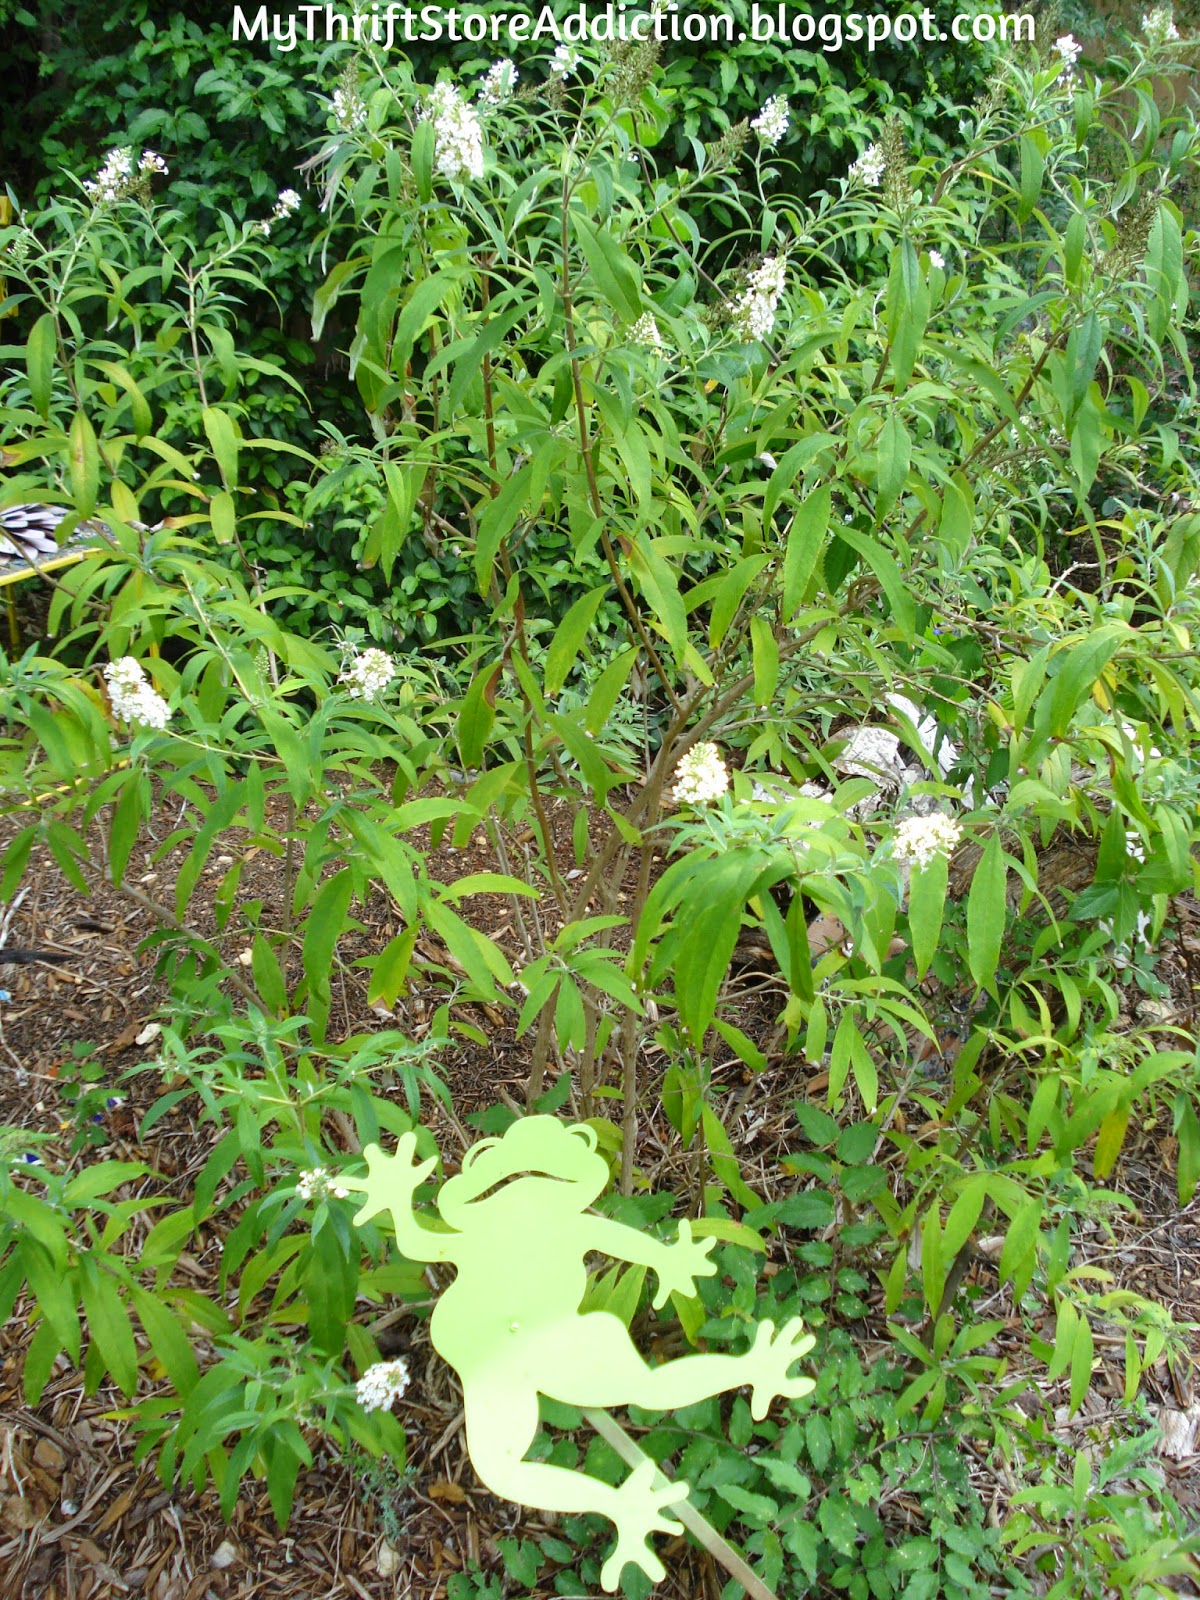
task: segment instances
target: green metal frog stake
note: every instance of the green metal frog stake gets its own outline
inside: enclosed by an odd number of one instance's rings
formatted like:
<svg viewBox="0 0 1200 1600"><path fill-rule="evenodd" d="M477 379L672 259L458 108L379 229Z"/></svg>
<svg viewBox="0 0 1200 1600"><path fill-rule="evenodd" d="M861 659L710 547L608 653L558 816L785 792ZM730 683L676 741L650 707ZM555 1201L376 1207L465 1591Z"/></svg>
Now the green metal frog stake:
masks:
<svg viewBox="0 0 1200 1600"><path fill-rule="evenodd" d="M579 1311L588 1284L584 1258L593 1252L645 1266L657 1274L656 1308L673 1292L695 1294L695 1280L717 1270L707 1255L715 1240L693 1240L686 1220L673 1246L588 1211L610 1180L608 1164L596 1150L594 1130L543 1115L517 1120L501 1138L480 1140L466 1153L460 1174L443 1183L436 1205L446 1230L425 1226L413 1212L413 1193L435 1167L434 1159L414 1166L415 1134L404 1133L390 1158L376 1145L367 1149L368 1176L343 1182L364 1194L356 1223L390 1211L399 1248L413 1260L453 1263L458 1273L432 1313L431 1342L463 1382L467 1447L478 1476L497 1495L551 1512L603 1514L615 1523L618 1542L602 1568L601 1585L612 1592L627 1560L658 1582L665 1570L648 1542L654 1532L678 1533L675 1510L745 1586L760 1596L771 1593L686 1501L688 1484L668 1480L600 1408L629 1403L658 1411L682 1407L743 1385L751 1386L751 1415L764 1419L773 1397L802 1397L814 1387L810 1377L788 1375L815 1342L796 1317L777 1330L770 1320L759 1323L751 1347L742 1354L698 1354L651 1367L639 1354L620 1318L605 1311ZM538 1430L538 1394L583 1409L636 1468L622 1484L614 1488L584 1473L523 1459Z"/></svg>

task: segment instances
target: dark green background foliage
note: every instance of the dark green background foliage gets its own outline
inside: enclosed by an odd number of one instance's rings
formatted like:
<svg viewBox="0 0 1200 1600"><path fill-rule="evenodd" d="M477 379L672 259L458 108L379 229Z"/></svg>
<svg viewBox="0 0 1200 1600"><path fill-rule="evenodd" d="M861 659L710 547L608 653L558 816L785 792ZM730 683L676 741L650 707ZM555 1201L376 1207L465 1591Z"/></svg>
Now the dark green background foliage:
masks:
<svg viewBox="0 0 1200 1600"><path fill-rule="evenodd" d="M0 0L0 58L7 62L9 91L0 107L1 178L22 205L44 204L93 174L110 148L126 143L153 148L170 163L167 197L195 238L205 238L222 212L239 221L267 215L283 187L303 189L303 210L296 223L273 232L268 295L247 292L229 328L238 351L285 367L303 382L307 404L285 384L264 374L254 388L257 435L288 439L316 453L331 432L351 443L367 442L343 354L352 334L333 315L318 342L312 341L309 308L324 271L307 248L317 223L317 197L303 186L296 171L326 128L326 104L349 52L343 47L301 41L293 52L231 39L231 5L175 7L144 0L119 8L51 0ZM775 194L805 196L845 169L875 134L888 109L897 109L929 150L941 149L955 128L954 103L975 98L993 55L987 46L823 50L748 39L735 45L670 45L663 61L675 121L652 155L661 170L693 163L693 142L715 139L777 92L793 98L793 124L775 159ZM302 513L308 526L291 532L264 522L246 549L275 583L309 588L309 595L281 603L281 616L305 629L336 623L379 639L447 639L471 628L470 582L451 552L435 553L412 541L401 554L392 585L359 565L366 529L384 502L377 476L350 469L308 499L297 460L281 458L272 475L266 456L253 461L268 501ZM491 63L475 44L411 46L417 80L432 80L446 66L472 80ZM699 223L727 256L721 237L737 219L732 209L715 202ZM525 82L540 77L550 47L545 42L516 55ZM748 28L749 0L732 0L734 25ZM479 11L509 9L509 0L489 0ZM574 10L573 0L554 0L558 15Z"/></svg>

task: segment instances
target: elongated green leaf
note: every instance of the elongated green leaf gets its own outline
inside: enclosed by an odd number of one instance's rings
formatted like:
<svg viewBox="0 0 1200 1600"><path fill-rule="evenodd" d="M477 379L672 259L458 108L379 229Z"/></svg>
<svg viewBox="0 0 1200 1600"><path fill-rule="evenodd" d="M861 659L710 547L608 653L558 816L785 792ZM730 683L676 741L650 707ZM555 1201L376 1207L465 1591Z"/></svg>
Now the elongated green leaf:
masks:
<svg viewBox="0 0 1200 1600"><path fill-rule="evenodd" d="M918 980L923 979L936 952L943 919L948 879L948 859L939 853L926 865L913 865L909 886L909 923L914 964Z"/></svg>
<svg viewBox="0 0 1200 1600"><path fill-rule="evenodd" d="M988 840L970 886L967 909L968 965L972 976L979 987L996 995L996 977L1006 920L1006 868L999 834L994 832Z"/></svg>
<svg viewBox="0 0 1200 1600"><path fill-rule="evenodd" d="M749 587L771 558L765 552L739 560L722 575L712 600L709 631L709 644L715 648L722 642Z"/></svg>
<svg viewBox="0 0 1200 1600"><path fill-rule="evenodd" d="M239 432L232 418L226 413L214 407L206 407L202 414L203 425L220 472L223 486L226 491L231 491L237 486L239 465Z"/></svg>
<svg viewBox="0 0 1200 1600"><path fill-rule="evenodd" d="M892 410L885 422L879 439L877 477L876 518L881 521L896 502L907 478L911 448L911 442L907 431L896 410Z"/></svg>
<svg viewBox="0 0 1200 1600"><path fill-rule="evenodd" d="M484 504L479 517L474 565L479 594L486 597L491 587L497 555L503 542L521 515L535 515L539 507L530 503L534 469L533 463L527 463L506 482L498 494Z"/></svg>
<svg viewBox="0 0 1200 1600"><path fill-rule="evenodd" d="M48 420L52 389L53 372L57 345L56 323L52 313L47 312L37 319L30 331L26 346L26 365L31 397L35 409L44 421Z"/></svg>
<svg viewBox="0 0 1200 1600"><path fill-rule="evenodd" d="M642 314L642 306L635 267L632 262L623 252L617 240L605 228L598 229L578 210L572 210L571 217L576 236L593 277L601 293L625 321L633 322Z"/></svg>
<svg viewBox="0 0 1200 1600"><path fill-rule="evenodd" d="M308 987L308 1010L313 1022L314 1033L323 1038L329 1007L333 957L337 941L343 931L352 891L353 877L349 868L343 868L323 884L314 901L306 923L302 952L303 965Z"/></svg>
<svg viewBox="0 0 1200 1600"><path fill-rule="evenodd" d="M501 669L499 662L482 667L475 675L464 697L456 727L456 734L460 758L465 769L479 768L482 764L483 753L495 719L494 702L495 685Z"/></svg>
<svg viewBox="0 0 1200 1600"><path fill-rule="evenodd" d="M558 626L547 651L544 678L544 691L547 696L554 696L562 689L590 630L601 601L611 592L607 584L589 591L573 603Z"/></svg>
<svg viewBox="0 0 1200 1600"><path fill-rule="evenodd" d="M95 509L99 488L99 451L95 433L89 420L83 412L77 412L73 420L69 434L68 470L72 493L76 507L82 516L91 516Z"/></svg>
<svg viewBox="0 0 1200 1600"><path fill-rule="evenodd" d="M85 1257L81 1262L82 1297L90 1334L107 1370L125 1394L132 1394L137 1384L137 1351L128 1310L122 1301L114 1280L92 1257Z"/></svg>
<svg viewBox="0 0 1200 1600"><path fill-rule="evenodd" d="M838 528L838 536L860 554L878 578L887 600L891 615L905 634L913 634L916 629L914 602L909 588L895 559L880 541L872 539L847 525Z"/></svg>
<svg viewBox="0 0 1200 1600"><path fill-rule="evenodd" d="M797 508L788 531L783 564L783 612L785 622L791 620L799 606L817 565L827 534L832 504L831 489L827 486L820 486L809 494Z"/></svg>

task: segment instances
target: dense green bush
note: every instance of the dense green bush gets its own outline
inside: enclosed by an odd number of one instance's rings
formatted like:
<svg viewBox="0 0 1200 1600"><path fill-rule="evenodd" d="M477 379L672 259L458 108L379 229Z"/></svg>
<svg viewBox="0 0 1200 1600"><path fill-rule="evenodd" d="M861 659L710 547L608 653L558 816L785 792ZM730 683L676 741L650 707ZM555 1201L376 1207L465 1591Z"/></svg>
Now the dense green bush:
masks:
<svg viewBox="0 0 1200 1600"><path fill-rule="evenodd" d="M808 205L755 183L772 155L754 135L695 152L695 165L661 178L642 159L672 124L671 90L651 52L583 53L545 102L420 88L405 65L362 66L319 156L330 272L314 295L317 327L340 309L366 428L323 458L309 503L362 505L361 555L385 576L445 583L460 639L439 661L303 635L279 616L312 606L230 556L255 522L279 520L245 466L263 447L252 397L262 369L227 332L227 295L261 285L255 230L226 221L204 246L144 195L71 203L0 233L0 261L29 324L19 369L0 387L0 442L20 473L5 495L62 495L109 525L98 552L59 579L51 612L60 647L3 663L5 804L19 816L0 884L11 897L42 848L82 893L101 881L154 914L171 1000L154 1120L196 1095L217 1139L196 1190L128 1257L127 1167L20 1163L0 1175L0 1312L21 1302L39 1323L24 1379L35 1401L59 1352L84 1361L88 1384L138 1385L133 1309L168 1376L134 1418L167 1477L214 1478L228 1507L245 1472L265 1473L282 1517L315 1428L370 1451L398 1450L397 1426L358 1415L345 1369L378 1355L352 1313L357 1299L417 1291L385 1228L355 1229L336 1183L371 1140L404 1132L447 1091L430 1056L452 1035L477 1040L480 1003L529 1041L528 1102L588 1117L619 1181L613 1212L658 1226L637 1167L648 1120L678 1138L681 1201L721 1243L722 1277L671 1304L683 1339L731 1343L764 1298L799 1307L824 1338L826 1386L753 1440L739 1406L661 1425L659 1444L691 1459L712 1513L788 1592L973 1596L1001 1581L1033 1593L1139 1595L1193 1561L1146 1453L1141 1374L1183 1344L1162 1307L1075 1264L1074 1236L1118 1203L1104 1186L1137 1119L1171 1120L1183 1199L1200 1180L1196 1050L1171 1027L1128 1027L1129 1008L1161 991L1153 957L1176 893L1197 887L1197 437L1187 337L1196 235L1170 196L1200 165L1200 131L1189 106L1164 116L1153 98L1171 54L1167 14L1105 82L1063 48L1014 56L947 157L908 148L899 121ZM768 1199L738 1164L730 1060L753 1082L781 1051L805 1086ZM335 998L361 909L382 899L394 936L367 959L369 999L388 1008L415 991L435 1020L423 1048L390 1031L339 1039ZM1126 1427L1092 1463L1062 1445L1052 1401L1077 1410L1091 1387L1097 1334L1124 1341ZM174 1272L191 1230L225 1216L223 1286L238 1286L239 1325ZM1016 1512L997 1534L952 1458L952 1436L1016 1464ZM775 1035L749 1019L733 958L743 932L772 953ZM499 869L443 884L430 874L432 842L489 838ZM137 849L186 852L164 905L128 879ZM875 1304L888 1316L891 1354L868 1374L844 1335ZM513 1572L593 1560L588 1529L567 1528L553 1552L512 1549ZM237 894L249 849L279 857L281 910ZM714 259L701 224L735 180L752 210ZM642 1280L595 1278L588 1304L648 1320ZM1001 1358L970 1273L986 1261L1018 1355ZM479 893L511 896L513 939L504 947L470 922ZM913 1479L919 1527L898 1528L878 1502L899 1476ZM228 857L207 923L199 886L219 852ZM198 1322L219 1357L201 1374L188 1336ZM150 833L164 799L177 821L166 841ZM813 1522L779 1507L812 1491ZM567 811L574 856L552 841ZM1083 877L1058 870L1068 840Z"/></svg>

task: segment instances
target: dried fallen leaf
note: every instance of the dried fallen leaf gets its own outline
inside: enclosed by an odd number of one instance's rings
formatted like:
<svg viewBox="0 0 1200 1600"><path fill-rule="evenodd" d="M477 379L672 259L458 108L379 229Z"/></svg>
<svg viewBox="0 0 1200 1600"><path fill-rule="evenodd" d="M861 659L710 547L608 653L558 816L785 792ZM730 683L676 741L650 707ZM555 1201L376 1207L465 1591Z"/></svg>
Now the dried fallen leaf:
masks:
<svg viewBox="0 0 1200 1600"><path fill-rule="evenodd" d="M431 1484L428 1491L430 1498L456 1504L465 1503L467 1496L462 1487L457 1483L445 1480L438 1480Z"/></svg>

